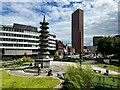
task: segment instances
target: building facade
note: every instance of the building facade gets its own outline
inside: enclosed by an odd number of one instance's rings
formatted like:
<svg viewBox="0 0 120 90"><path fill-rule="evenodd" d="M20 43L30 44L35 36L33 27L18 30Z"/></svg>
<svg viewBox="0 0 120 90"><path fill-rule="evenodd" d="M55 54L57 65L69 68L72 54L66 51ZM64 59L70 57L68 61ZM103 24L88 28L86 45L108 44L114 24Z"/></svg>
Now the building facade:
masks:
<svg viewBox="0 0 120 90"><path fill-rule="evenodd" d="M64 51L66 47L63 43L62 41L58 40L56 40L56 52L57 50L60 55L64 55L65 52Z"/></svg>
<svg viewBox="0 0 120 90"><path fill-rule="evenodd" d="M93 46L97 46L98 40L104 37L102 36L94 36L93 39Z"/></svg>
<svg viewBox="0 0 120 90"><path fill-rule="evenodd" d="M75 54L75 49L70 46L67 46L67 49L68 55L72 55Z"/></svg>
<svg viewBox="0 0 120 90"><path fill-rule="evenodd" d="M84 19L83 10L79 9L76 10L76 11L72 13L72 47L75 48L75 52L78 53L82 53L83 52L84 44Z"/></svg>
<svg viewBox="0 0 120 90"><path fill-rule="evenodd" d="M120 38L120 35L115 35L115 37Z"/></svg>
<svg viewBox="0 0 120 90"><path fill-rule="evenodd" d="M48 36L49 40L48 43L49 41L49 49L50 55L54 55L55 52L57 47L56 46L56 39L57 41L56 36L57 35L49 34L49 38Z"/></svg>
<svg viewBox="0 0 120 90"><path fill-rule="evenodd" d="M39 40L39 34L37 28L38 27L35 27L27 25L18 24L14 23L13 26L1 25L0 28L0 51L1 57L0 59L5 60L15 59L19 57L21 57L25 55L33 57L36 57L38 53L38 50L39 46L38 48ZM50 51L54 50L55 52L56 48L56 41L55 38L57 37L51 34L49 38L50 40L49 39L50 45L49 43L50 47L49 49Z"/></svg>

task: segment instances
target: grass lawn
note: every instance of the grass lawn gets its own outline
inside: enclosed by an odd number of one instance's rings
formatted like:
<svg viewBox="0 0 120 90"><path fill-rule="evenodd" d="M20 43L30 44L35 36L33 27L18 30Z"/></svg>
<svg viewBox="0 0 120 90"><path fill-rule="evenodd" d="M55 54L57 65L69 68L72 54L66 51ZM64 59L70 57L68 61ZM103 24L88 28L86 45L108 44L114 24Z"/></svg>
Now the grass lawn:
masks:
<svg viewBox="0 0 120 90"><path fill-rule="evenodd" d="M25 77L15 76L7 74L5 70L3 71L2 72L2 88L46 88L50 89L54 87L60 83L61 82L57 79L50 77Z"/></svg>
<svg viewBox="0 0 120 90"><path fill-rule="evenodd" d="M101 67L107 66L108 70L112 70L116 71L120 70L120 67L113 65L105 64L97 62L96 61L95 65Z"/></svg>
<svg viewBox="0 0 120 90"><path fill-rule="evenodd" d="M0 70L0 90L1 90L2 86L2 72Z"/></svg>

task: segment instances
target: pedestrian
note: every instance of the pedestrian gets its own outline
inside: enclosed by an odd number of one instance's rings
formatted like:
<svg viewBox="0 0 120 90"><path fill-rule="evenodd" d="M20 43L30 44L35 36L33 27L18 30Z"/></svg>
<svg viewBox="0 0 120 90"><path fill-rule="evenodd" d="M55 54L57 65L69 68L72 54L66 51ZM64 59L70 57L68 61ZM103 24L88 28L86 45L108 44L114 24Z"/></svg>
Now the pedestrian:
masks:
<svg viewBox="0 0 120 90"><path fill-rule="evenodd" d="M41 71L40 67L41 69L41 64L38 64L38 75L40 75L40 69Z"/></svg>
<svg viewBox="0 0 120 90"><path fill-rule="evenodd" d="M51 68L48 72L47 76L49 76L53 75L52 72Z"/></svg>
<svg viewBox="0 0 120 90"><path fill-rule="evenodd" d="M109 74L109 70L107 68L106 72L107 76Z"/></svg>
<svg viewBox="0 0 120 90"><path fill-rule="evenodd" d="M38 66L38 75L40 75L40 68Z"/></svg>

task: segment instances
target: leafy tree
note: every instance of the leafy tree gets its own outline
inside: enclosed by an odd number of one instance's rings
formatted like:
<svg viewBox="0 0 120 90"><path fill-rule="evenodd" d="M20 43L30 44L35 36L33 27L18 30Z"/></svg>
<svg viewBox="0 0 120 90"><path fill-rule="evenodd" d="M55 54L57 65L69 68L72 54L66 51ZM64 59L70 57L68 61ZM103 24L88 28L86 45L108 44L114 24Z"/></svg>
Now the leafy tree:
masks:
<svg viewBox="0 0 120 90"><path fill-rule="evenodd" d="M75 65L77 66L68 66L67 69L66 74L64 76L65 81L63 83L63 89L68 90L74 90L78 89L83 88L83 89L92 87L93 86L93 82L94 74L92 68L88 65L84 66L86 67L81 67L80 63L79 62Z"/></svg>
<svg viewBox="0 0 120 90"><path fill-rule="evenodd" d="M120 58L120 38L118 37L113 37L107 36L109 37L104 37L100 39L99 40L97 44L97 51L103 54L104 58L105 57L108 55L114 54L118 57Z"/></svg>
<svg viewBox="0 0 120 90"><path fill-rule="evenodd" d="M116 38L115 40L114 49L114 55L115 53L120 60L120 38Z"/></svg>
<svg viewBox="0 0 120 90"><path fill-rule="evenodd" d="M60 58L60 54L59 56L58 52L57 50L54 54L54 58L55 60L59 60Z"/></svg>
<svg viewBox="0 0 120 90"><path fill-rule="evenodd" d="M104 37L100 39L99 40L97 44L97 51L103 54L104 57L106 57L106 55L109 55L113 53L114 41L113 37L107 36L109 37Z"/></svg>

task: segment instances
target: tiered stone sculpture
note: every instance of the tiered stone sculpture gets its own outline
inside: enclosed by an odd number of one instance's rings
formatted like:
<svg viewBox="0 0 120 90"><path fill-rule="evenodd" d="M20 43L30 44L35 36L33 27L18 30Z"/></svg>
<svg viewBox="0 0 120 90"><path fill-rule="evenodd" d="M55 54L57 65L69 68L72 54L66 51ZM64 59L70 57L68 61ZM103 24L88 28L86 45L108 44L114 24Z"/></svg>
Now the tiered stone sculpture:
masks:
<svg viewBox="0 0 120 90"><path fill-rule="evenodd" d="M42 68L49 68L51 65L53 61L53 58L50 58L49 55L49 48L48 50L49 46L49 42L48 44L49 38L48 39L49 35L49 32L46 30L50 28L46 25L49 25L49 23L45 21L45 15L43 21L44 22L40 22L41 26L40 27L41 30L38 32L40 33L39 40L39 52L36 60L35 61L36 66L40 66Z"/></svg>

